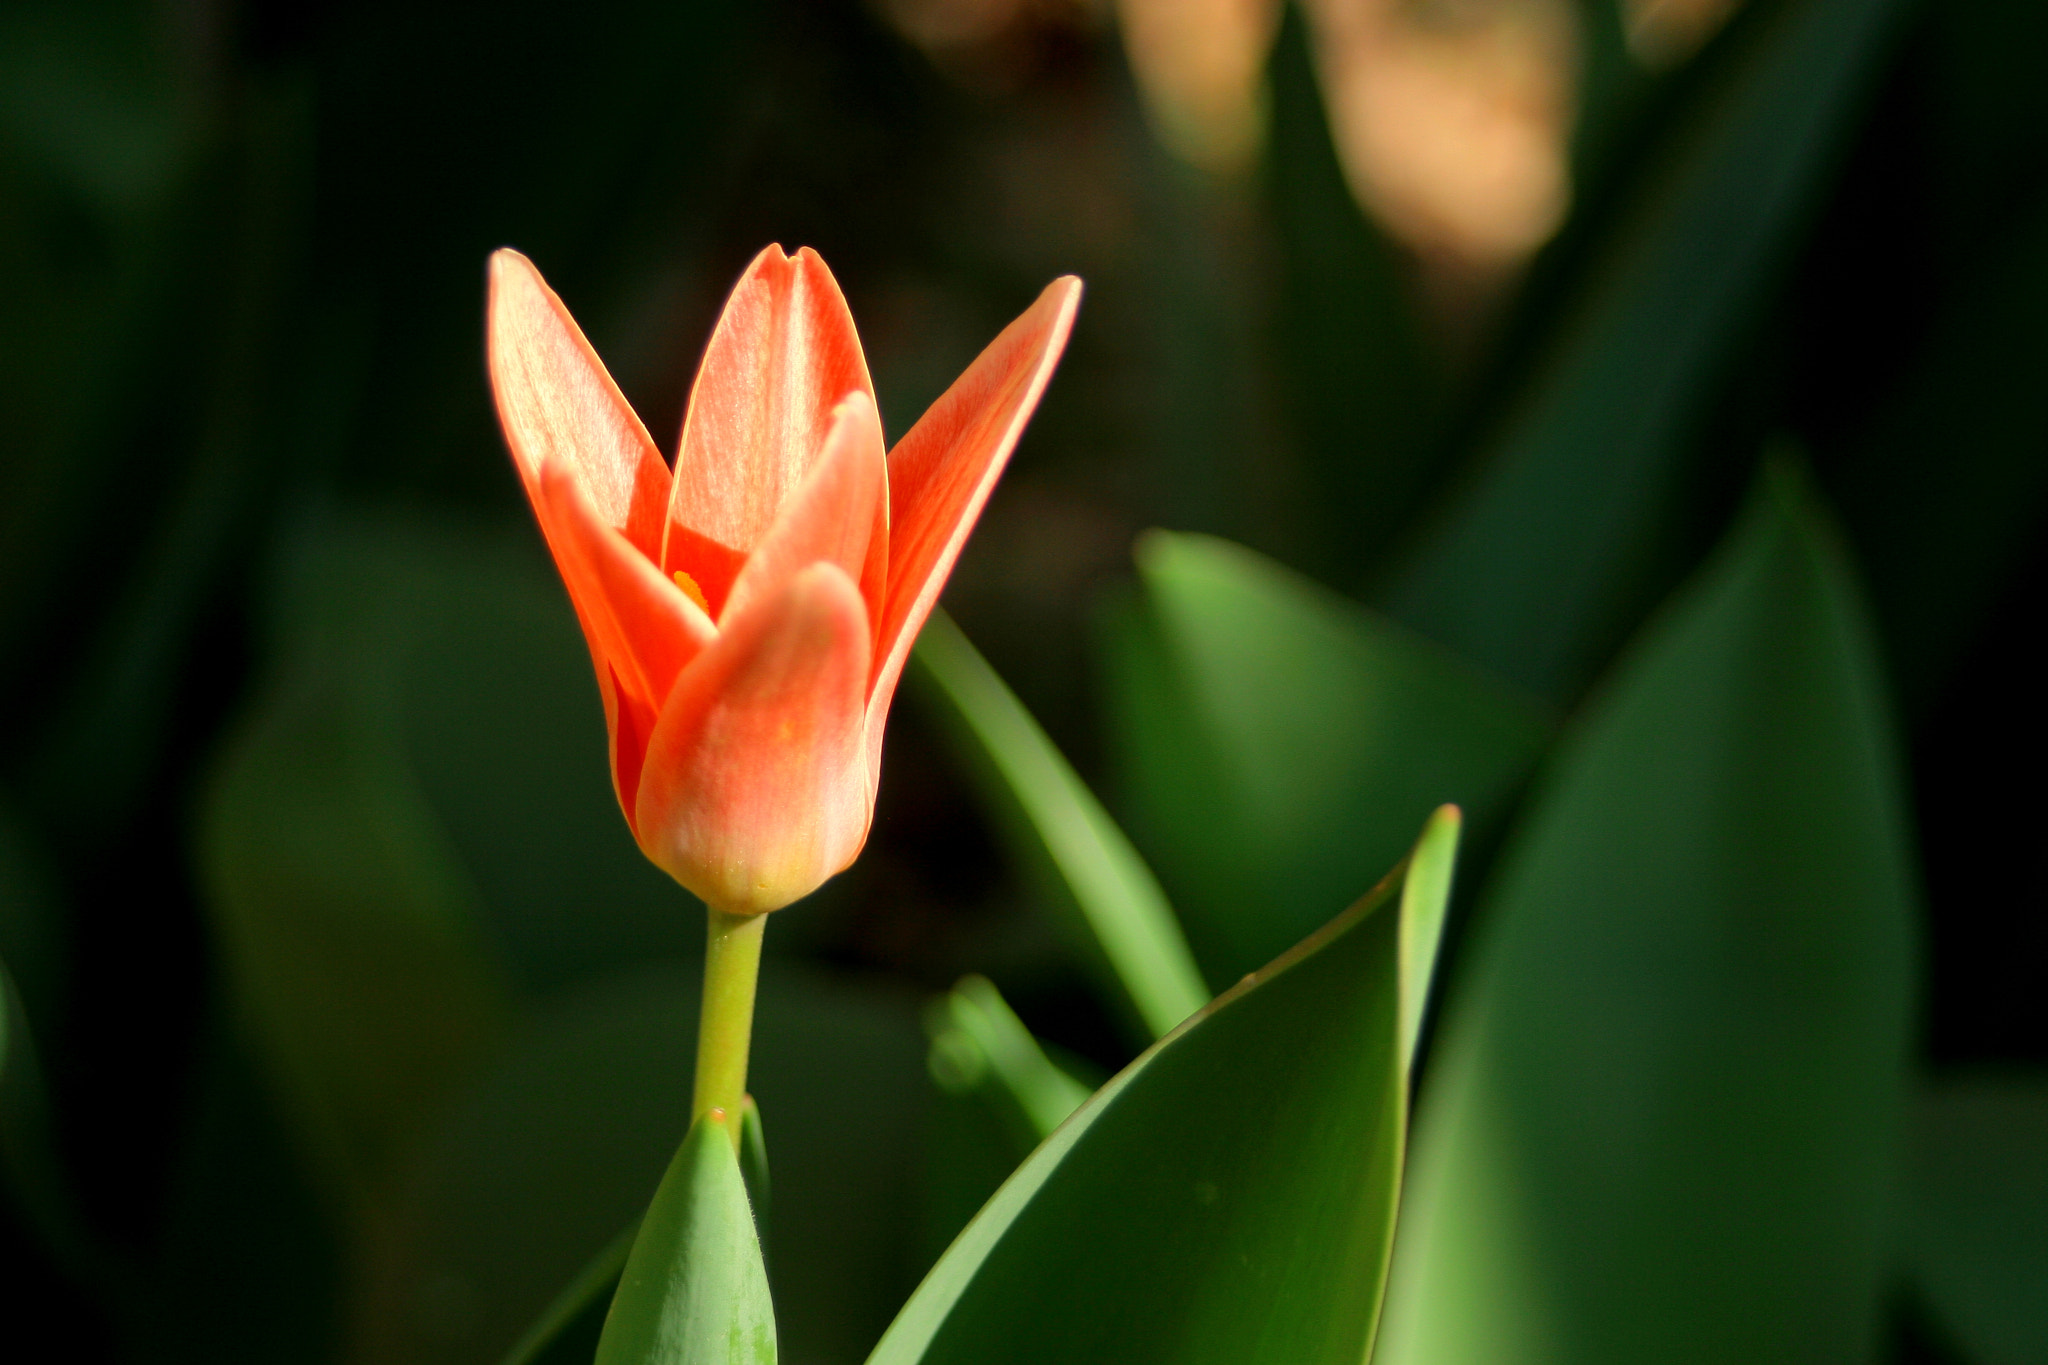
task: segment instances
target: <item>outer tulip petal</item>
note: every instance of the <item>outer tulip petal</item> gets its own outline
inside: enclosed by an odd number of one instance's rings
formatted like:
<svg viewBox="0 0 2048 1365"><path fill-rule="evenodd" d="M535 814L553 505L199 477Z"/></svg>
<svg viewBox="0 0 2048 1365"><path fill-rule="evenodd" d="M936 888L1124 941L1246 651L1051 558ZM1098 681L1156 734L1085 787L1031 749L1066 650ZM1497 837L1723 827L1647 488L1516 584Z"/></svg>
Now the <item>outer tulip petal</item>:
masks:
<svg viewBox="0 0 2048 1365"><path fill-rule="evenodd" d="M659 717L656 706L622 691L612 666L600 659L597 664L598 684L606 722L614 789L630 831L638 836L635 802L648 741Z"/></svg>
<svg viewBox="0 0 2048 1365"><path fill-rule="evenodd" d="M575 467L599 515L651 560L658 557L671 481L667 465L566 309L525 256L503 248L491 255L487 335L488 365L501 421L529 496L539 511L538 480L542 466L557 461ZM552 546L556 532L543 521Z"/></svg>
<svg viewBox="0 0 2048 1365"><path fill-rule="evenodd" d="M858 583L868 570L872 540L878 528L878 510L886 500L886 459L878 416L868 395L855 391L840 404L818 460L744 564L724 604L720 620L729 622L754 603L770 596L802 568L819 561L835 563ZM882 602L862 591L871 622ZM886 521L879 527L886 536Z"/></svg>
<svg viewBox="0 0 2048 1365"><path fill-rule="evenodd" d="M541 468L537 500L545 523L554 528L556 561L577 607L594 655L609 665L621 689L657 712L683 668L717 635L707 615L617 531L605 523L570 466L552 460Z"/></svg>
<svg viewBox="0 0 2048 1365"><path fill-rule="evenodd" d="M806 894L853 860L864 842L873 807L863 747L864 703L870 659L870 628L855 582L836 564L816 563L798 572L774 595L738 616L677 680L648 745L636 803L636 835L645 854L704 900L733 913L775 910Z"/></svg>
<svg viewBox="0 0 2048 1365"><path fill-rule="evenodd" d="M760 542L819 457L838 401L854 390L873 400L873 389L853 322L837 284L820 258L806 247L790 258L772 244L757 256L734 289L705 352L687 407L660 561L665 574L684 569L695 578L715 614L721 613L726 594L745 557Z"/></svg>
<svg viewBox="0 0 2048 1365"><path fill-rule="evenodd" d="M870 772L878 775L882 722L910 648L1039 398L1066 343L1081 294L1081 281L1069 275L1051 283L1032 306L1002 332L909 431L889 455L891 519L886 605L878 632L870 706Z"/></svg>

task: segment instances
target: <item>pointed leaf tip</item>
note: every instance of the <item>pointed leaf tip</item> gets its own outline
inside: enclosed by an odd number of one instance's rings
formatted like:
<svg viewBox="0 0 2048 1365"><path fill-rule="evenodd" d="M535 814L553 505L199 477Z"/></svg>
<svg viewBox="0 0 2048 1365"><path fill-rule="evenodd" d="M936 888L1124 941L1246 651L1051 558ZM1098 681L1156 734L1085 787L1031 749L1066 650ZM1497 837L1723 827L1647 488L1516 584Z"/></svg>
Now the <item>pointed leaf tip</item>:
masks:
<svg viewBox="0 0 2048 1365"><path fill-rule="evenodd" d="M1462 812L1456 804L1444 804L1431 814L1410 856L1401 894L1401 966L1400 977L1402 1053L1405 1065L1412 1068L1438 956L1462 828Z"/></svg>
<svg viewBox="0 0 2048 1365"><path fill-rule="evenodd" d="M1400 1179L1407 1090L1398 1059L1396 919L1391 878L1297 947L1196 1014L1101 1089L1036 1149L934 1267L872 1354L867 1365L1018 1365L1046 1361L1142 1361L1168 1365L1267 1360L1295 1365L1356 1365L1370 1354Z"/></svg>
<svg viewBox="0 0 2048 1365"><path fill-rule="evenodd" d="M1911 1050L1916 911L1905 805L1878 653L1863 622L1849 563L1771 480L1710 560L1632 643L1550 759L1495 866L1434 1047L1420 1112L1380 1360L1390 1365L1571 1360L1857 1360L1874 1354L1894 1275L1885 1235Z"/></svg>
<svg viewBox="0 0 2048 1365"><path fill-rule="evenodd" d="M631 1250L598 1347L595 1365L736 1365L773 1365L777 1357L775 1325L760 1244L734 1144L723 1112L713 1109L692 1126L656 1192Z"/></svg>

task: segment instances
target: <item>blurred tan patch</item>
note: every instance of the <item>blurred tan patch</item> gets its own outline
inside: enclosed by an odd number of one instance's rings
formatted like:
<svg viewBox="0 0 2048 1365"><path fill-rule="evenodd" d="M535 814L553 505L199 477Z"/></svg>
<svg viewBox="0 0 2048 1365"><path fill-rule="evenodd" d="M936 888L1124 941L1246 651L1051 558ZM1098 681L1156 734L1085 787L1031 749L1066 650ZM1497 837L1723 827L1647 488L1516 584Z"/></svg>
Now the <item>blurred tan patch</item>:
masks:
<svg viewBox="0 0 2048 1365"><path fill-rule="evenodd" d="M1280 0L1117 0L1117 14L1125 49L1152 125L1163 144L1181 159L1212 172L1235 175L1251 167L1263 145L1267 114L1265 67L1280 15Z"/></svg>
<svg viewBox="0 0 2048 1365"><path fill-rule="evenodd" d="M1103 0L869 0L872 7L890 26L922 51L940 71L962 85L994 97L1009 94L1029 83L1046 70L1049 55L1078 40L1083 41L1101 27Z"/></svg>
<svg viewBox="0 0 2048 1365"><path fill-rule="evenodd" d="M1622 0L1623 17L1631 54L1650 67L1669 67L1690 56L1727 21L1741 0Z"/></svg>
<svg viewBox="0 0 2048 1365"><path fill-rule="evenodd" d="M1575 109L1578 33L1570 0L1303 0L1315 37L1317 63L1335 139L1348 181L1361 204L1436 273L1496 277L1519 265L1554 233L1565 217L1570 197L1567 145Z"/></svg>
<svg viewBox="0 0 2048 1365"><path fill-rule="evenodd" d="M896 29L917 46L929 53L984 44L999 38L1021 19L1033 0L881 0L877 7Z"/></svg>

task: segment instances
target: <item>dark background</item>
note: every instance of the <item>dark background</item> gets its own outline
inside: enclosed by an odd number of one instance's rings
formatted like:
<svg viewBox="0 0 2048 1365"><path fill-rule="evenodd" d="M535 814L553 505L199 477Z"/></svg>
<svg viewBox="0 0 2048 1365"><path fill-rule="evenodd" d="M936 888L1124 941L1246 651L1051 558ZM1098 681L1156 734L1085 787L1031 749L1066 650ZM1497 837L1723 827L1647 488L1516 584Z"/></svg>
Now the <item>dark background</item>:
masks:
<svg viewBox="0 0 2048 1365"><path fill-rule="evenodd" d="M700 930L694 904L637 861L606 790L596 691L498 438L482 367L483 260L499 244L525 250L571 306L658 440L674 439L697 354L732 278L765 241L818 248L859 321L892 438L1054 274L1079 273L1089 290L1064 364L947 593L946 604L1114 809L1091 632L1128 577L1131 537L1151 524L1226 534L1368 602L1486 452L1490 432L1716 79L1780 5L1753 0L1692 59L1653 69L1628 58L1612 0L1580 3L1572 216L1532 262L1473 271L1381 228L1346 191L1299 12L1279 21L1265 152L1234 172L1183 164L1150 131L1111 13L1053 0L974 6L982 26L948 43L884 7L816 0L740 5L613 2L593 5L12 3L0 18L0 939L40 1055L55 1157L0 1224L0 1295L10 1340L63 1341L66 1359L405 1359L436 1341L389 1286L437 1294L419 1248L496 1237L488 1194L447 1195L475 1224L421 1231L444 1113L515 1039L636 1037L652 1085L686 1086L683 987ZM1923 1050L1930 1067L2048 1064L2048 920L2042 898L2041 675L2025 662L2043 616L2048 400L2048 11L2024 0L1900 6L1739 321L1712 350L1680 464L1684 491L1602 644L1602 658L1719 536L1769 441L1802 451L1844 524L1872 600L1909 758L1927 910ZM793 1218L899 1218L914 1234L772 1248L791 1359L856 1359L965 1207L985 1184L923 1078L917 1003L970 969L991 974L1041 1035L1106 1070L1130 1055L1115 1024L998 853L950 754L909 695L895 712L873 838L856 868L772 924L768 996L793 1000L783 1110L831 1115L833 1091L900 1102L901 1123L857 1126L845 1192L804 1204L803 1140L792 1138ZM475 1007L399 993L361 1006L410 1046L384 1127L338 1138L267 1043L238 965L268 950L240 907L362 865L354 838L405 849L403 887L362 874L369 902L453 896L475 913L434 951L464 956ZM493 1359L518 1308L450 1281L441 1359ZM1897 1349L1943 1358L1907 1305ZM868 1258L852 1289L831 1290L830 1254Z"/></svg>

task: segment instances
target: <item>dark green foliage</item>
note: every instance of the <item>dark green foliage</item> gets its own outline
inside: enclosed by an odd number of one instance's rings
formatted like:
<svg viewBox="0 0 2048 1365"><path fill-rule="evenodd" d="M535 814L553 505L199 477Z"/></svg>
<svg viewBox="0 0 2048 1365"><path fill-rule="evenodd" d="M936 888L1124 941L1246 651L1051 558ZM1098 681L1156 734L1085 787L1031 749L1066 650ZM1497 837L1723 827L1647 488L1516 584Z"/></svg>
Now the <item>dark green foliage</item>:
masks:
<svg viewBox="0 0 2048 1365"><path fill-rule="evenodd" d="M1137 547L1144 597L1111 620L1105 636L1112 714L1134 822L1170 880L1211 979L1231 981L1293 944L1400 855L1418 822L1439 803L1456 802L1484 822L1498 816L1548 738L1549 721L1540 706L1396 624L1340 598L1239 547L1208 538L1157 533Z"/></svg>
<svg viewBox="0 0 2048 1365"><path fill-rule="evenodd" d="M736 269L767 240L818 246L846 285L895 436L1050 275L1073 269L1090 283L1073 346L946 599L987 659L979 722L944 683L898 702L871 844L855 869L771 925L754 1082L776 1142L765 1261L788 1359L855 1362L1016 1157L1020 1136L929 1078L919 1011L969 973L1072 1075L1112 1074L1189 999L1285 951L1384 873L1438 800L1464 802L1470 823L1442 1018L1423 1023L1424 1121L1410 1228L1468 1213L1530 1240L1404 1246L1390 1350L1405 1362L1459 1358L1428 1307L1448 1274L1486 1301L1488 1365L1529 1357L1531 1311L1566 1360L1882 1357L1890 1303L1949 1361L2039 1359L2038 1076L2048 1063L2048 948L2035 858L2048 757L2032 657L2048 583L2048 17L2035 0L1749 0L1693 60L1654 72L1628 54L1616 0L1583 0L1573 213L1557 240L1475 320L1432 316L1424 268L1349 197L1300 5L1287 6L1269 68L1271 134L1261 166L1228 184L1174 165L1147 136L1105 7L1024 4L1002 36L919 50L869 0L406 5L24 0L0 8L0 968L6 1033L0 1057L0 1357L54 1339L77 1361L496 1362L594 1264L536 1361L590 1360L610 1290L601 1253L642 1211L684 1134L699 909L637 855L609 789L589 663L494 432L480 354L484 256L507 243L535 256L664 445L672 444L698 350ZM1245 1025L1241 1052L1356 1125L1393 1112L1382 1070L1349 1091ZM1898 1076L1915 1045L1932 1070L1908 1175L1891 1178ZM1385 930L1382 914L1178 1038L1181 1047ZM1798 450L1818 487L1736 512L1769 449ZM1233 1127L1247 1171L1298 1159L1288 1136ZM1388 1025L1362 994L1288 1026ZM1590 1137L1627 1113L1643 1122L1612 1162ZM1068 1151L1103 1147L1130 1082ZM1196 1252L1280 1237L1279 1213Z"/></svg>
<svg viewBox="0 0 2048 1365"><path fill-rule="evenodd" d="M2028 1365L2048 1358L2048 1235L2048 1090L2040 1074L1981 1072L1945 1080L1922 1095L1912 1127L1913 1189L1905 1221L1904 1254L1915 1291L1940 1330L1968 1359L1988 1365Z"/></svg>
<svg viewBox="0 0 2048 1365"><path fill-rule="evenodd" d="M651 1200L622 1271L597 1348L597 1365L773 1365L777 1358L774 1315L763 1260L736 1148L738 1139L722 1111L715 1110L694 1122Z"/></svg>
<svg viewBox="0 0 2048 1365"><path fill-rule="evenodd" d="M1431 516L1419 550L1393 574L1383 594L1394 614L1503 676L1556 701L1570 700L1671 576L1667 538L1684 488L1683 467L1733 349L1766 301L1816 207L1901 7L1892 0L1781 0L1756 6L1707 59L1695 94L1611 209L1569 295L1553 304L1542 339L1500 422L1445 505Z"/></svg>
<svg viewBox="0 0 2048 1365"><path fill-rule="evenodd" d="M1224 995L1109 1082L1034 1152L936 1266L871 1358L871 1365L1030 1361L1318 1362L1356 1362L1371 1348L1392 1230L1406 1124L1408 1060L1402 1037L1403 1002L1426 988L1435 948L1426 926L1439 913L1457 837L1454 822L1419 845L1414 864L1430 867L1421 899L1404 895L1407 867L1303 944ZM1419 919L1429 941L1417 957L1403 950Z"/></svg>
<svg viewBox="0 0 2048 1365"><path fill-rule="evenodd" d="M1382 1359L1403 1365L1543 1361L1867 1361L1879 1331L1908 1079L1917 908L1897 760L1872 640L1839 544L1796 477L1775 469L1725 544L1624 655L1555 752L1483 893L1466 968L1451 988L1421 1109Z"/></svg>

